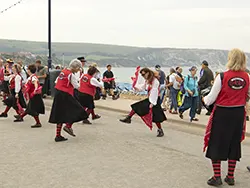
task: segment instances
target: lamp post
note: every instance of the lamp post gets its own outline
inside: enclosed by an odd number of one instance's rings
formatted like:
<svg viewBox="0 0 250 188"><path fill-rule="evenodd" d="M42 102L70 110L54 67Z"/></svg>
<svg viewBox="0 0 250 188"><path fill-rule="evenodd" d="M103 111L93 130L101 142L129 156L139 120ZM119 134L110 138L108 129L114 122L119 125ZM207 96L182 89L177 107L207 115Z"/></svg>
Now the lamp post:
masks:
<svg viewBox="0 0 250 188"><path fill-rule="evenodd" d="M51 0L48 0L48 48L49 52L48 59L48 69L50 70L52 67L52 62L51 53L52 55L51 48Z"/></svg>

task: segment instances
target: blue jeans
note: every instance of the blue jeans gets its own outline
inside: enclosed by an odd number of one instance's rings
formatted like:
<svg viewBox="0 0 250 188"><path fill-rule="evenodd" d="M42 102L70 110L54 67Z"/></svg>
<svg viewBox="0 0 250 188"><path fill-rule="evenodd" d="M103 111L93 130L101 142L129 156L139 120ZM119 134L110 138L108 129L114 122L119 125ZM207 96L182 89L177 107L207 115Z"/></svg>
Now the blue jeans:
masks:
<svg viewBox="0 0 250 188"><path fill-rule="evenodd" d="M183 113L190 108L191 108L190 111L189 115L191 119L195 118L197 106L197 101L199 100L198 98L200 97L191 97L185 96L185 97L184 101L182 105L179 109L179 112L182 113Z"/></svg>
<svg viewBox="0 0 250 188"><path fill-rule="evenodd" d="M175 111L177 111L178 105L177 101L177 97L179 90L177 90L172 87L170 87L171 99L172 101L170 109L171 110L174 108Z"/></svg>
<svg viewBox="0 0 250 188"><path fill-rule="evenodd" d="M162 104L165 94L166 88L165 83L164 85L160 85L160 104Z"/></svg>

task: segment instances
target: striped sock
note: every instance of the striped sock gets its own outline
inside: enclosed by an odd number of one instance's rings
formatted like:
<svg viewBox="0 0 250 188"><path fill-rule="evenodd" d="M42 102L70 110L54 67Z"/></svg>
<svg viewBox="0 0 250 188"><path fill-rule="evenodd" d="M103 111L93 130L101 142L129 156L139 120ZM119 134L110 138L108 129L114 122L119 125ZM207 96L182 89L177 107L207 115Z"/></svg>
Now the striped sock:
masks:
<svg viewBox="0 0 250 188"><path fill-rule="evenodd" d="M39 116L34 116L34 118L36 122L36 124L41 124L39 118Z"/></svg>
<svg viewBox="0 0 250 188"><path fill-rule="evenodd" d="M159 128L157 129L162 129L161 124L162 123L156 123L156 126Z"/></svg>
<svg viewBox="0 0 250 188"><path fill-rule="evenodd" d="M7 114L11 108L12 107L9 107L7 106L4 112L3 113L3 114Z"/></svg>
<svg viewBox="0 0 250 188"><path fill-rule="evenodd" d="M131 110L128 116L131 117L133 117L135 115L135 111L133 110Z"/></svg>
<svg viewBox="0 0 250 188"><path fill-rule="evenodd" d="M15 110L18 115L20 115L20 114L19 110Z"/></svg>
<svg viewBox="0 0 250 188"><path fill-rule="evenodd" d="M68 128L72 128L72 125L74 124L66 123L66 127Z"/></svg>
<svg viewBox="0 0 250 188"><path fill-rule="evenodd" d="M216 178L220 178L221 176L221 161L214 161L212 160L213 169L214 173L214 177Z"/></svg>
<svg viewBox="0 0 250 188"><path fill-rule="evenodd" d="M228 160L228 178L233 179L234 178L234 174L236 166L236 160Z"/></svg>
<svg viewBox="0 0 250 188"><path fill-rule="evenodd" d="M56 137L60 137L61 135L62 124L57 124L56 131Z"/></svg>
<svg viewBox="0 0 250 188"><path fill-rule="evenodd" d="M27 114L25 111L22 115L21 113L21 117L24 118Z"/></svg>

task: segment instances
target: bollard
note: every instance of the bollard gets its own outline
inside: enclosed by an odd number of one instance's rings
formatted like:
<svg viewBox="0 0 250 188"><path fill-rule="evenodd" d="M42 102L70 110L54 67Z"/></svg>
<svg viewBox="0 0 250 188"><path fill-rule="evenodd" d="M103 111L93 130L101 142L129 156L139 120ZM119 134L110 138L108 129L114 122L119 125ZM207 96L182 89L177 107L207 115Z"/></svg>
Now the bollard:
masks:
<svg viewBox="0 0 250 188"><path fill-rule="evenodd" d="M61 71L61 70L54 69L49 71L50 85L51 96L54 97L55 95L55 91L56 91L54 87L55 87L55 81L56 79L59 75Z"/></svg>

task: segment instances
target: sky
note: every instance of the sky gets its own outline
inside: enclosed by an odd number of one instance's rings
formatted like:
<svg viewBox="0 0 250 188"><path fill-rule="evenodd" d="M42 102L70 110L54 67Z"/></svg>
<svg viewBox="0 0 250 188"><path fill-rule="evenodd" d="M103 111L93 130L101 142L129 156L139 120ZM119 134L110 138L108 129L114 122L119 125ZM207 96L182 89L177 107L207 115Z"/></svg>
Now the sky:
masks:
<svg viewBox="0 0 250 188"><path fill-rule="evenodd" d="M82 42L112 44L146 47L198 48L217 49L224 49L228 50L236 47L244 50L250 52L250 0L185 0L52 0L52 42ZM7 39L26 40L39 41L47 41L48 29L47 25L48 19L48 0L23 0L23 2L17 6L0 15L0 39ZM5 9L19 0L0 0L0 10Z"/></svg>

